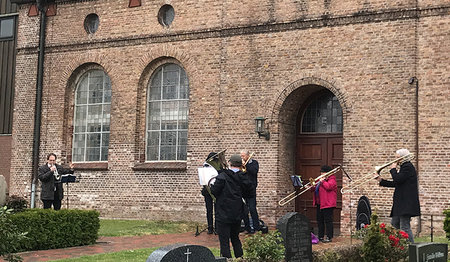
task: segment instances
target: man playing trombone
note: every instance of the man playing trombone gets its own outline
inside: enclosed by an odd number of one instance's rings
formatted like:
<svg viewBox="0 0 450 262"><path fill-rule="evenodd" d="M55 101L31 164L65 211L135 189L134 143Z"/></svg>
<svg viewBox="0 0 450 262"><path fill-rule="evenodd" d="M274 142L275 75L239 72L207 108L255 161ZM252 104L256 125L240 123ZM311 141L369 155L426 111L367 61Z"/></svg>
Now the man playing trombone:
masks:
<svg viewBox="0 0 450 262"><path fill-rule="evenodd" d="M397 157L405 159L401 161L392 163L390 167L390 172L393 180L388 180L382 179L379 175L376 179L379 181L379 185L385 187L394 187L393 203L390 215L391 219L391 225L397 229L400 229L408 233L410 242L414 243L413 235L410 224L411 217L418 216L420 215L420 207L418 189L418 182L415 168L408 157L410 154L409 150L405 149L400 149L396 151ZM396 171L399 164L400 166L400 171Z"/></svg>
<svg viewBox="0 0 450 262"><path fill-rule="evenodd" d="M56 156L53 152L47 155L47 163L39 167L38 172L38 177L41 182L41 199L43 203L44 209L49 209L53 204L54 210L60 210L61 206L61 201L63 198L63 189L61 181L61 175L66 174L73 174L74 172L72 162L70 165L70 169L63 168L61 165L56 164Z"/></svg>
<svg viewBox="0 0 450 262"><path fill-rule="evenodd" d="M260 230L260 223L258 214L256 206L257 205L256 198L256 189L258 184L257 177L259 169L259 163L254 159L253 159L251 154L248 151L244 150L240 152L243 163L243 169L253 186L253 190L249 195L245 196L246 208L244 209L243 218L245 226L245 230L249 233L252 234ZM249 218L247 213L249 212L252 219L252 226L251 228Z"/></svg>

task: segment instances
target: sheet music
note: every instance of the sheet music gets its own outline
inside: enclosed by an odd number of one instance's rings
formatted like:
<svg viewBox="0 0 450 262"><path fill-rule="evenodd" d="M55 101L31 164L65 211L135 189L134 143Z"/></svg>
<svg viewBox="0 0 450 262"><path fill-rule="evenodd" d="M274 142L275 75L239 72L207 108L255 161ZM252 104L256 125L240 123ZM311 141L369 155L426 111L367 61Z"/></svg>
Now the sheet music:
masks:
<svg viewBox="0 0 450 262"><path fill-rule="evenodd" d="M199 182L200 185L207 185L211 178L217 176L218 174L217 170L213 167L209 166L211 167L202 167L198 168ZM213 181L210 183L213 184Z"/></svg>

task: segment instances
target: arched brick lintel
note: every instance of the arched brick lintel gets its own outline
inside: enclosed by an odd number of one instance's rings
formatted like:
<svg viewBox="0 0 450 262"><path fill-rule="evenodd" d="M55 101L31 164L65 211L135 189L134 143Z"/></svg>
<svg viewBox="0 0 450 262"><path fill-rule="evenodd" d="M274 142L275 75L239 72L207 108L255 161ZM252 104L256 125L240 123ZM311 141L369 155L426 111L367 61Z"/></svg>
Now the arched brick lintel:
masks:
<svg viewBox="0 0 450 262"><path fill-rule="evenodd" d="M346 94L340 89L336 87L337 85L336 83L319 77L313 76L309 76L297 80L291 83L282 90L281 90L273 101L272 112L271 116L268 122L271 123L276 123L284 103L289 95L296 90L310 85L322 86L332 92L337 98L340 103L343 113L344 122L350 111L350 107L348 106L348 102Z"/></svg>

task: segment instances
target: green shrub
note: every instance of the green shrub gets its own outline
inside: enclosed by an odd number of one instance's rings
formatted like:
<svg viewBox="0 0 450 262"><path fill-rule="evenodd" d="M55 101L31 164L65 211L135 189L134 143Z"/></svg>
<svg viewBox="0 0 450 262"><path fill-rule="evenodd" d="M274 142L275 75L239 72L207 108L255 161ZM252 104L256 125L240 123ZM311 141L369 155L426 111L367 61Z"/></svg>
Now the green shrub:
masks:
<svg viewBox="0 0 450 262"><path fill-rule="evenodd" d="M361 256L362 248L362 244L356 244L348 246L336 247L332 249L325 249L317 251L313 251L313 262L358 262L362 260Z"/></svg>
<svg viewBox="0 0 450 262"><path fill-rule="evenodd" d="M26 238L24 231L20 231L12 222L10 218L12 210L5 206L2 208L0 208L0 254L6 261L22 261L21 257L13 254L11 254L19 251L20 242Z"/></svg>
<svg viewBox="0 0 450 262"><path fill-rule="evenodd" d="M257 261L272 262L278 262L284 260L284 255L285 249L283 243L283 239L281 238L281 234L277 231L272 231L269 233L263 235L260 231L244 240L243 248L244 252L244 259L247 261L252 261L259 262Z"/></svg>
<svg viewBox="0 0 450 262"><path fill-rule="evenodd" d="M446 237L450 240L450 209L446 209L448 210L444 210L443 212L445 216L444 223L444 229L446 233Z"/></svg>
<svg viewBox="0 0 450 262"><path fill-rule="evenodd" d="M379 261L405 261L408 254L408 234L403 231L395 229L391 226L383 223L379 223L377 214L373 211L371 218L372 224L361 230L365 230L364 243L362 248L363 260L368 262Z"/></svg>
<svg viewBox="0 0 450 262"><path fill-rule="evenodd" d="M13 211L11 212L16 213L21 212L25 210L28 206L28 203L26 199L22 197L14 195L10 196L6 199L6 205L8 209L12 209Z"/></svg>
<svg viewBox="0 0 450 262"><path fill-rule="evenodd" d="M63 210L55 211L51 209L29 209L22 212L11 215L11 221L22 232L28 232L28 239L20 241L19 251L53 249L94 244L98 237L98 231L100 226L99 221L99 213L96 211L72 210Z"/></svg>

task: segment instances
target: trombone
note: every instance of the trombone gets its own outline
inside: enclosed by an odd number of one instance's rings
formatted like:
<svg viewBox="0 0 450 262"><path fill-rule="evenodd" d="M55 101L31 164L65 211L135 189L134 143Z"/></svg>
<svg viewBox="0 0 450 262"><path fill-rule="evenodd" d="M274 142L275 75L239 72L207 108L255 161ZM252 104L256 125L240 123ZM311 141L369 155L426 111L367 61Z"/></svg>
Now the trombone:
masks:
<svg viewBox="0 0 450 262"><path fill-rule="evenodd" d="M347 193L368 182L380 176L381 171L388 166L392 165L391 164L399 162L401 164L405 162L411 161L414 157L411 153L410 154L397 158L380 166L376 166L374 172L370 173L367 174L345 187L341 187L341 193L343 194Z"/></svg>
<svg viewBox="0 0 450 262"><path fill-rule="evenodd" d="M247 160L243 163L242 168L242 170L245 174L246 170L246 165L250 160L253 156L254 154L254 152L252 152L249 156Z"/></svg>
<svg viewBox="0 0 450 262"><path fill-rule="evenodd" d="M318 182L323 178L325 179L334 174L340 171L342 167L340 165L330 171L319 176L314 179L310 178L308 183L302 186L299 190L301 190L300 192L294 191L286 196L287 197L282 198L278 203L281 207L287 204L299 196L308 191L312 188L316 186L317 182Z"/></svg>

